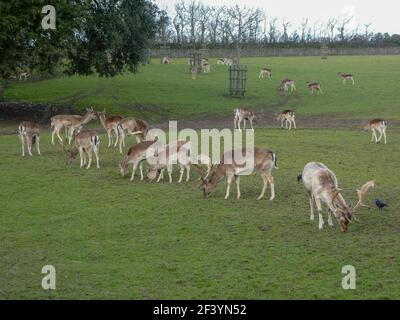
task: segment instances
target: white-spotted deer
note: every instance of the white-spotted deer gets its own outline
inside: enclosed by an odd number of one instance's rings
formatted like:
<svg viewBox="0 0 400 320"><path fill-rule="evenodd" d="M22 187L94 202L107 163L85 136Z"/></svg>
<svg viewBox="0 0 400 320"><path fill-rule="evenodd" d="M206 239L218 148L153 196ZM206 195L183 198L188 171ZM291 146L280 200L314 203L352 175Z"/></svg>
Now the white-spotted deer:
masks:
<svg viewBox="0 0 400 320"><path fill-rule="evenodd" d="M252 111L247 108L235 108L234 111L234 129L238 128L240 132L241 130L240 125L243 120L244 124L243 128L245 131L246 127L246 120L250 121L251 128L254 132L253 123L253 122L256 117L253 111Z"/></svg>
<svg viewBox="0 0 400 320"><path fill-rule="evenodd" d="M372 131L372 138L371 142L374 142L379 143L381 140L383 136L384 138L384 143L387 144L386 130L388 125L387 121L386 121L382 119L374 119L369 122L364 128L365 131ZM380 134L379 138L377 137L376 132Z"/></svg>
<svg viewBox="0 0 400 320"><path fill-rule="evenodd" d="M253 149L245 149L247 148L232 150L224 153L220 163L215 166L208 179L202 178L202 183L200 187L203 191L203 195L206 199L224 177L227 179L227 188L225 196L225 199L228 199L230 192L230 186L234 178L237 186L237 199L239 199L241 195L240 190L240 175L249 175L258 171L263 179L263 187L261 193L257 199L258 200L262 199L269 182L271 189L271 195L269 200L273 200L275 196L274 179L271 173L273 168L277 168L277 158L275 153L269 149L256 147ZM237 159L240 159L244 163L238 163Z"/></svg>
<svg viewBox="0 0 400 320"><path fill-rule="evenodd" d="M295 115L295 111L291 110L283 110L277 117L277 121L279 121L282 129L284 128L284 124L285 122L285 127L290 131L292 127L293 124L295 130L296 128ZM288 126L289 123L289 128Z"/></svg>
<svg viewBox="0 0 400 320"><path fill-rule="evenodd" d="M296 91L297 91L294 80L291 80L287 78L285 78L281 83L278 88L278 90L289 91L289 87L291 92Z"/></svg>
<svg viewBox="0 0 400 320"><path fill-rule="evenodd" d="M127 135L135 135L137 143L144 141L149 130L149 126L147 122L143 120L131 117L128 117L121 120L117 126L119 138L119 149L121 154L123 153L122 149L125 145L125 139ZM116 142L115 146L118 144Z"/></svg>
<svg viewBox="0 0 400 320"><path fill-rule="evenodd" d="M323 94L323 92L320 84L315 82L307 82L306 85L306 87L310 90L312 95L314 94L314 91L317 91L317 95L319 92L319 94Z"/></svg>
<svg viewBox="0 0 400 320"><path fill-rule="evenodd" d="M61 144L63 141L59 133L62 128L66 128L67 137L69 144L71 143L75 130L85 125L89 122L97 117L97 112L92 109L86 109L86 114L82 116L78 115L57 115L51 118L51 127L53 128L52 133L52 143L54 146L54 137L56 134Z"/></svg>
<svg viewBox="0 0 400 320"><path fill-rule="evenodd" d="M40 148L39 143L40 145L40 128L39 124L36 123L31 121L22 121L18 127L18 134L21 141L22 147L22 155L24 158L25 154L25 148L27 148L28 152L29 155L32 156L32 149L35 145L36 143L37 151L38 155L41 155Z"/></svg>
<svg viewBox="0 0 400 320"><path fill-rule="evenodd" d="M267 76L267 78L271 78L272 76L272 70L267 68L263 68L260 70L259 79L266 77L264 76Z"/></svg>
<svg viewBox="0 0 400 320"><path fill-rule="evenodd" d="M91 165L92 157L92 153L94 153L96 158L96 165L98 169L100 168L99 163L99 151L100 139L96 131L90 130L84 130L78 132L78 131L74 133L74 144L72 149L66 151L67 154L66 157L67 164L71 164L73 159L75 159L78 154L80 155L80 166L81 168L86 165L86 155L88 156L88 160L87 169L89 169Z"/></svg>
<svg viewBox="0 0 400 320"><path fill-rule="evenodd" d="M142 165L144 160L145 161L149 153L149 148L159 140L156 136L155 139L151 141L144 141L136 144L130 147L126 156L120 163L119 166L120 172L122 176L125 176L125 172L129 165L132 165L132 173L130 181L133 181L138 164L140 169L141 181L144 177L143 174L143 170Z"/></svg>
<svg viewBox="0 0 400 320"><path fill-rule="evenodd" d="M102 112L97 112L97 114L104 129L106 130L108 138L108 147L110 147L114 144L113 137L114 135L116 139L115 143L117 144L118 140L118 131L117 127L120 122L123 118L122 116L106 116L106 112L105 110Z"/></svg>
<svg viewBox="0 0 400 320"><path fill-rule="evenodd" d="M355 80L354 79L353 74L348 73L344 73L338 72L338 76L341 77L343 84L344 85L346 84L348 80L353 82L352 83L353 85L355 84Z"/></svg>
<svg viewBox="0 0 400 320"><path fill-rule="evenodd" d="M368 182L359 190L357 190L358 198L358 202L355 207L347 203L341 194L335 174L323 164L319 162L309 162L304 168L301 176L300 177L304 185L309 197L311 211L310 216L310 220L314 220L314 210L313 203L315 202L318 210L319 218L319 229L322 230L324 223L322 215L322 203L326 204L328 208L328 222L329 226L333 226L332 218L331 214L333 213L339 224L342 232L346 232L348 229L348 225L352 220L357 209L362 206L365 206L362 201L367 192L370 187L374 186L373 181Z"/></svg>

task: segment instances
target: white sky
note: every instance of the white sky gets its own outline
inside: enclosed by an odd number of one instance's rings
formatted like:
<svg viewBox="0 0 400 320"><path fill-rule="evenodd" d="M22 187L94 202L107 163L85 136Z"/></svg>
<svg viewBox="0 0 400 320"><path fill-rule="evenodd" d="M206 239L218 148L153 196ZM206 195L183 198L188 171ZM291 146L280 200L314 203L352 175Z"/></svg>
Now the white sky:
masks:
<svg viewBox="0 0 400 320"><path fill-rule="evenodd" d="M400 21L399 17L400 11L400 0L202 0L203 3L209 4L230 6L236 3L250 7L258 7L263 9L268 16L275 16L281 19L285 18L292 23L293 26L299 26L303 17L310 17L311 25L315 22L326 22L329 17L338 17L347 14L354 15L353 26L360 25L360 31L364 31L364 24L371 23L370 31L395 33L400 34ZM170 13L174 9L175 0L153 0L163 9L167 8Z"/></svg>

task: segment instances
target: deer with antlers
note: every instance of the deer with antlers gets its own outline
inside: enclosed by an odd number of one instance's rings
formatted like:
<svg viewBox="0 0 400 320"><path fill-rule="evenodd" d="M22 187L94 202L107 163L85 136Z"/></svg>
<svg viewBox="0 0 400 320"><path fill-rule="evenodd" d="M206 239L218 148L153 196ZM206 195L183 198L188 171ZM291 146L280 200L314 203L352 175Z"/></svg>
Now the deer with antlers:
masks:
<svg viewBox="0 0 400 320"><path fill-rule="evenodd" d="M342 80L344 86L348 81L352 81L353 86L355 84L355 80L354 79L353 74L347 73L338 72L338 75Z"/></svg>
<svg viewBox="0 0 400 320"><path fill-rule="evenodd" d="M207 198L225 176L227 180L227 187L225 197L225 199L228 199L230 192L230 187L233 180L235 178L237 189L237 199L240 199L241 194L240 189L240 175L249 175L258 171L263 179L263 187L261 193L257 199L258 200L262 199L269 182L271 189L271 195L269 200L273 200L275 196L274 179L271 173L272 169L277 167L277 158L275 153L269 149L256 147L254 148L247 148L232 150L225 152L219 164L215 165L208 179L202 176L201 180L202 182L200 186L203 192L203 196Z"/></svg>
<svg viewBox="0 0 400 320"><path fill-rule="evenodd" d="M138 165L140 169L141 181L144 178L143 173L143 169L142 164L151 153L154 157L155 152L150 152L149 154L149 150L158 140L157 136L155 139L150 141L144 141L136 144L130 147L127 154L121 162L120 161L119 167L121 175L124 177L127 169L129 165L132 165L132 173L130 181L134 181L134 176Z"/></svg>
<svg viewBox="0 0 400 320"><path fill-rule="evenodd" d="M291 92L296 91L297 91L294 80L291 80L287 78L285 78L278 87L278 90L289 91L289 87Z"/></svg>
<svg viewBox="0 0 400 320"><path fill-rule="evenodd" d="M118 133L119 137L119 148L121 155L123 152L121 147L125 147L125 137L131 135L135 135L137 143L144 141L149 129L149 126L147 122L143 120L131 117L128 117L121 120L117 126ZM117 145L117 141L115 145Z"/></svg>
<svg viewBox="0 0 400 320"><path fill-rule="evenodd" d="M96 158L96 165L98 170L100 168L99 163L99 151L100 139L96 131L90 130L82 130L84 131L77 130L74 134L74 144L71 150L66 150L66 160L67 164L71 164L79 153L80 159L80 166L81 168L87 164L87 169L91 168L92 157L92 153L94 153ZM88 157L88 164L86 161L86 154Z"/></svg>
<svg viewBox="0 0 400 320"><path fill-rule="evenodd" d="M254 132L253 123L253 122L256 118L256 117L253 111L252 111L247 108L235 108L234 111L234 129L238 128L240 132L241 130L240 125L243 120L244 122L243 130L247 129L246 128L246 121L247 119L250 123L251 128Z"/></svg>
<svg viewBox="0 0 400 320"><path fill-rule="evenodd" d="M39 143L40 139L40 128L39 124L36 123L31 121L22 121L18 127L18 134L21 141L22 147L22 155L24 158L25 154L25 148L27 148L29 156L32 156L32 149L35 145L36 143L37 151L38 155L41 155Z"/></svg>
<svg viewBox="0 0 400 320"><path fill-rule="evenodd" d="M266 77L264 76L267 76L267 78L271 78L272 76L272 70L268 68L263 68L260 70L259 79Z"/></svg>
<svg viewBox="0 0 400 320"><path fill-rule="evenodd" d="M300 178L302 180L309 197L310 207L310 220L314 220L314 208L313 203L315 202L318 210L319 218L319 230L323 229L322 203L326 204L328 208L328 222L329 226L333 226L332 217L332 212L339 224L342 232L346 232L348 229L348 225L352 220L357 209L362 206L366 206L362 202L367 193L369 188L374 186L374 182L370 181L363 185L361 189L357 190L358 198L358 203L353 208L351 204L347 203L341 194L336 176L332 171L323 164L319 162L309 162L304 168Z"/></svg>
<svg viewBox="0 0 400 320"><path fill-rule="evenodd" d="M372 131L372 138L371 142L379 143L381 140L383 136L385 145L387 142L386 131L388 122L382 119L374 119L364 126L364 130L367 131ZM379 138L377 137L376 132L380 134Z"/></svg>
<svg viewBox="0 0 400 320"><path fill-rule="evenodd" d="M75 130L85 125L89 122L97 117L97 113L91 108L86 110L86 114L82 116L78 115L57 115L51 118L51 127L53 128L52 133L52 143L54 146L54 137L56 134L61 144L63 141L59 133L62 128L66 128L67 137L69 144L71 143L73 136Z"/></svg>
<svg viewBox="0 0 400 320"><path fill-rule="evenodd" d="M97 112L97 116L98 116L103 127L106 130L108 138L108 147L110 147L114 145L113 136L115 136L116 140L116 145L118 142L118 131L117 127L120 122L123 118L122 116L106 116L106 111L105 108L103 112Z"/></svg>
<svg viewBox="0 0 400 320"><path fill-rule="evenodd" d="M323 94L323 92L320 84L316 82L306 82L306 87L310 90L312 95L314 94L314 90L315 91L320 94Z"/></svg>
<svg viewBox="0 0 400 320"><path fill-rule="evenodd" d="M296 127L295 116L295 111L291 110L285 110L280 113L279 113L277 117L277 121L280 121L280 125L283 130L284 128L284 124L285 122L285 126L290 132L293 123L294 129L298 128ZM289 128L288 126L289 123Z"/></svg>

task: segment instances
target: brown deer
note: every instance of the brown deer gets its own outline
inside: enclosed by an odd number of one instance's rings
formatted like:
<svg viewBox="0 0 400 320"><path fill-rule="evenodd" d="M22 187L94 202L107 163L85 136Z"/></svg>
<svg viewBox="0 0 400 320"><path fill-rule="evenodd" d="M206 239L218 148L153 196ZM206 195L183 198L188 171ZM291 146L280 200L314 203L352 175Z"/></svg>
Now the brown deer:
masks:
<svg viewBox="0 0 400 320"><path fill-rule="evenodd" d="M322 215L322 203L325 203L328 207L328 222L329 226L333 226L331 214L333 213L339 224L342 232L346 232L348 229L348 225L352 220L357 209L362 206L365 206L362 201L367 192L370 187L374 186L373 181L368 182L362 186L361 190L357 190L358 198L358 202L355 207L347 203L341 194L335 174L323 164L319 162L309 162L304 168L300 178L302 180L309 197L310 207L311 209L310 220L314 220L314 213L313 204L315 201L319 215L319 229L322 230L324 222Z"/></svg>
<svg viewBox="0 0 400 320"><path fill-rule="evenodd" d="M67 137L69 144L71 143L73 136L75 130L83 126L89 122L97 117L97 112L92 109L86 109L86 113L84 116L76 115L57 115L51 118L51 127L53 128L52 133L52 143L54 146L54 135L57 135L61 144L62 144L63 140L59 134L60 130L64 127L67 131Z"/></svg>
<svg viewBox="0 0 400 320"><path fill-rule="evenodd" d="M41 155L39 143L40 139L40 128L39 124L36 123L31 121L22 121L18 127L18 134L21 141L22 147L22 155L24 158L25 154L25 148L27 148L29 156L32 156L32 149L35 145L35 143L37 147L37 151L38 155Z"/></svg>
<svg viewBox="0 0 400 320"><path fill-rule="evenodd" d="M277 117L277 121L280 121L280 125L282 129L284 128L284 124L285 122L285 126L290 132L293 123L294 129L298 128L296 127L295 116L295 111L291 110L283 110ZM289 123L289 127L288 129L288 125Z"/></svg>
<svg viewBox="0 0 400 320"><path fill-rule="evenodd" d="M143 120L131 117L127 117L120 121L117 127L119 139L119 147L121 155L122 153L122 147L125 146L125 139L127 135L135 135L137 143L144 141L149 130L149 126L147 122ZM117 141L115 145L117 145Z"/></svg>
<svg viewBox="0 0 400 320"><path fill-rule="evenodd" d="M315 82L307 82L306 85L307 88L310 89L312 96L314 93L314 91L317 91L317 95L319 92L319 94L323 94L323 92L320 84Z"/></svg>
<svg viewBox="0 0 400 320"><path fill-rule="evenodd" d="M99 151L100 139L96 131L90 130L85 130L79 131L74 132L74 144L72 149L66 151L67 154L66 157L67 164L71 164L78 154L79 152L80 158L80 166L81 168L86 165L86 154L89 160L88 159L87 169L89 169L91 165L92 157L92 153L94 153L96 158L96 164L98 170L100 168L99 163Z"/></svg>
<svg viewBox="0 0 400 320"><path fill-rule="evenodd" d="M379 143L381 140L383 135L384 139L384 140L385 145L387 142L386 131L388 122L382 119L373 119L375 120L371 120L368 124L364 126L364 130L367 131L372 131L372 138L371 142L374 142ZM380 134L379 138L377 137L376 132Z"/></svg>
<svg viewBox="0 0 400 320"><path fill-rule="evenodd" d="M263 198L265 192L268 184L269 183L271 187L271 196L269 200L273 200L275 196L274 179L271 173L272 169L277 167L277 158L275 153L269 149L256 147L253 150L244 148L243 149L231 150L225 153L224 154L219 164L215 166L208 179L201 177L202 183L200 187L203 191L203 195L206 199L224 177L227 179L227 188L225 196L225 199L228 199L230 192L230 187L233 179L235 178L237 189L237 199L239 199L241 195L240 190L240 176L246 174L251 174L257 171L259 172L263 180L263 187L260 195L257 200ZM236 160L239 159L243 159L244 164L239 164Z"/></svg>
<svg viewBox="0 0 400 320"><path fill-rule="evenodd" d="M114 143L113 139L113 135L115 135L116 141L115 143L119 142L118 141L118 131L117 127L119 123L123 118L122 116L106 116L106 112L105 110L102 112L97 112L97 116L98 116L102 125L106 131L107 132L108 140L108 147L111 147Z"/></svg>
<svg viewBox="0 0 400 320"><path fill-rule="evenodd" d="M285 78L278 87L278 90L289 91L289 87L291 92L296 91L297 91L296 86L295 88L295 83L294 81L287 78Z"/></svg>
<svg viewBox="0 0 400 320"><path fill-rule="evenodd" d="M273 77L272 76L272 70L267 68L263 68L260 70L259 79L266 77L264 76L267 76L269 78Z"/></svg>
<svg viewBox="0 0 400 320"><path fill-rule="evenodd" d="M348 80L352 81L353 86L355 83L354 79L353 74L348 73L344 73L338 72L338 76L342 78L343 85L345 85L346 84Z"/></svg>
<svg viewBox="0 0 400 320"><path fill-rule="evenodd" d="M251 128L254 132L253 123L253 122L256 117L253 111L252 111L247 108L235 108L234 111L234 129L238 128L240 132L241 130L240 125L243 120L244 122L243 130L247 129L246 128L246 120L250 121Z"/></svg>

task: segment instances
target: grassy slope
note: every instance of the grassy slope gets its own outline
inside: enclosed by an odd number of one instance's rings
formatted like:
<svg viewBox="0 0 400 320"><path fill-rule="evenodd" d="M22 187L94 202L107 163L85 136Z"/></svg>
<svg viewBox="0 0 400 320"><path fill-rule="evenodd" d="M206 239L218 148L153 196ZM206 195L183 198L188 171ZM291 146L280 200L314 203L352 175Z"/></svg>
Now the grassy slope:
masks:
<svg viewBox="0 0 400 320"><path fill-rule="evenodd" d="M273 201L254 201L261 189L261 177L242 177L242 200L236 201L234 192L228 201L223 199L225 183L221 183L213 197L206 200L202 198L193 175L191 183L171 186L166 182L157 184L146 181L130 183L128 178L121 178L116 171L120 157L115 150L105 150L106 137L102 137L101 170L87 170L77 168L77 160L72 167L66 167L60 148L51 147L48 134L42 136L42 157L21 159L19 145L15 136L0 136L2 182L0 186L0 198L2 209L0 228L0 298L254 298L399 298L400 226L398 197L400 172L392 169L400 152L400 130L389 129L389 145L370 145L368 134L359 131L341 130L299 130L291 133L277 129L265 130L256 130L256 145L272 147L278 154L280 169L275 171L277 198ZM368 197L368 204L378 195L391 205L381 213L374 208L364 209L359 213L360 223L351 225L347 234L342 234L337 226L318 231L317 220L310 223L308 200L301 185L295 180L305 163L312 160L323 161L336 172L346 199L356 201L355 188L369 179L377 179L377 186ZM50 263L57 268L57 290L49 293L41 289L41 267ZM357 268L357 290L341 290L341 267L348 263Z"/></svg>
<svg viewBox="0 0 400 320"><path fill-rule="evenodd" d="M228 87L228 73L225 66L217 66L213 58L212 74L202 75L195 81L191 80L185 59L175 59L172 65L160 65L153 59L153 64L142 67L137 75L128 74L111 79L101 79L94 77L71 77L32 83L17 84L5 90L5 98L12 100L20 100L47 103L73 104L80 106L94 105L97 109L104 108L113 113L122 113L145 116L149 121L169 117L181 117L205 113L220 113L229 111L238 104L259 108L272 108L278 101L276 88L282 78L287 77L296 80L299 99L294 100L290 106L296 108L299 115L330 113L334 116L340 116L348 118L357 118L384 117L388 119L398 119L400 115L399 103L396 94L400 89L400 56L350 56L348 57L331 57L325 61L317 57L269 58L244 58L242 62L248 65L248 92L245 99L238 100L227 97ZM304 85L306 81L319 81L323 86L325 95L321 97L311 97ZM355 73L356 86L343 87L339 78L335 75L338 71ZM259 68L267 65L274 70L273 79L258 80ZM154 107L134 108L136 104L150 105Z"/></svg>

